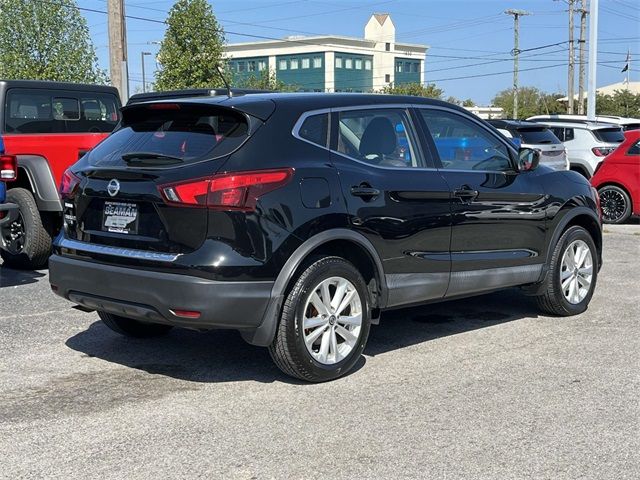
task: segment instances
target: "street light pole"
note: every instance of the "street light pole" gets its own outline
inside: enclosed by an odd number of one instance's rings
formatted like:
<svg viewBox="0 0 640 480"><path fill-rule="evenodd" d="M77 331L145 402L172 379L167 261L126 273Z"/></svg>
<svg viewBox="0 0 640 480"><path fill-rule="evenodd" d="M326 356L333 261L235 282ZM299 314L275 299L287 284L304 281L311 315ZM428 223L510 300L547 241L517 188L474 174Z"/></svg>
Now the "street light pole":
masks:
<svg viewBox="0 0 640 480"><path fill-rule="evenodd" d="M146 91L146 87L145 68L145 62L144 57L147 55L151 55L151 52L148 52L142 51L141 54L142 78L142 89L144 94Z"/></svg>
<svg viewBox="0 0 640 480"><path fill-rule="evenodd" d="M587 92L588 96L587 103L587 116L588 120L595 120L596 114L596 74L597 64L598 20L598 0L591 0L590 8L589 37L588 81Z"/></svg>

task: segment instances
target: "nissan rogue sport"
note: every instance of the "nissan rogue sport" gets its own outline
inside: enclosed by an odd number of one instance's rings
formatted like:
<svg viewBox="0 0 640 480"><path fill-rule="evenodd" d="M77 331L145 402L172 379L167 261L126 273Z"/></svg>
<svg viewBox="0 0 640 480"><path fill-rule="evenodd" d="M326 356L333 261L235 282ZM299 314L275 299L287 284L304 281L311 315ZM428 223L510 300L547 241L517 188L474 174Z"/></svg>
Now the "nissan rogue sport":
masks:
<svg viewBox="0 0 640 480"><path fill-rule="evenodd" d="M377 323L383 310L469 296L516 286L536 298L543 311L560 317L584 312L593 294L601 261L602 240L596 193L582 176L572 171L554 171L539 164L536 150L517 149L491 126L460 108L437 100L370 94L258 94L233 97L188 98L140 103L123 108L121 126L64 174L60 188L66 220L50 261L50 280L53 291L87 310L96 310L104 323L117 333L138 337L160 336L176 326L200 330L222 328L238 330L248 343L268 347L273 360L285 373L309 381L326 381L346 374L354 365L365 348L371 325Z"/></svg>

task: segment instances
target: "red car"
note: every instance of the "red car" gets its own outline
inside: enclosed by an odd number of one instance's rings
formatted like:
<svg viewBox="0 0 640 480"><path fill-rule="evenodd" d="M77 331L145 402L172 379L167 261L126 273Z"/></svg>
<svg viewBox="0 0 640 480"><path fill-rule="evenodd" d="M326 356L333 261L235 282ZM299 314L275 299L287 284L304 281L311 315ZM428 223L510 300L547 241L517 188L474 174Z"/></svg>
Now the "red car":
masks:
<svg viewBox="0 0 640 480"><path fill-rule="evenodd" d="M599 191L603 219L604 223L624 223L632 214L636 215L640 214L640 130L624 131L625 141L619 145L617 149L605 158L598 166L590 182Z"/></svg>
<svg viewBox="0 0 640 480"><path fill-rule="evenodd" d="M119 122L120 100L116 89L108 86L21 80L0 80L0 137L4 143L5 155L17 159L17 179L7 185L6 202L18 206L18 213L0 225L0 254L6 266L17 268L38 268L46 265L51 249L52 239L58 232L62 224L63 206L58 195L58 188L64 171L109 134Z"/></svg>

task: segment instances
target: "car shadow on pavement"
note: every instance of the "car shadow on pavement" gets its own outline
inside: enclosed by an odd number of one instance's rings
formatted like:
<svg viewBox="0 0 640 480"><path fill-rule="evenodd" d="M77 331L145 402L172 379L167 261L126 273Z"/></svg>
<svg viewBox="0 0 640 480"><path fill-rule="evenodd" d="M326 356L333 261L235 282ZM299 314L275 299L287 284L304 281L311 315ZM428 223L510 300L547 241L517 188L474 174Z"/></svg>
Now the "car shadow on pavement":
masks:
<svg viewBox="0 0 640 480"><path fill-rule="evenodd" d="M269 383L277 381L298 384L304 384L281 373L273 363L266 348L255 347L245 343L237 332L222 330L198 332L175 328L167 336L150 339L137 339L120 336L111 331L102 322L98 321L91 324L89 328L66 340L67 346L86 355L150 373L193 382L255 381ZM373 356L438 338L536 315L535 305L531 299L517 292L505 291L468 299L385 312L379 326L373 326L364 354L349 375L353 374L365 365L367 356Z"/></svg>
<svg viewBox="0 0 640 480"><path fill-rule="evenodd" d="M40 278L42 278L47 274L39 271L25 270L16 270L0 265L0 288L7 287L11 287L29 284L38 282Z"/></svg>

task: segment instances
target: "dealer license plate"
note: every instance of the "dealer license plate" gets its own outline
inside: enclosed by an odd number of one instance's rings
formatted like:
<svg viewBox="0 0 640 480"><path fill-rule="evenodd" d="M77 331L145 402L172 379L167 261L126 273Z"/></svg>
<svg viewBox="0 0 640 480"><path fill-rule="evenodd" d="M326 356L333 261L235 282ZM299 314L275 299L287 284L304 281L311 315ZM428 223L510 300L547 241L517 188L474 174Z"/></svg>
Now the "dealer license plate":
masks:
<svg viewBox="0 0 640 480"><path fill-rule="evenodd" d="M138 226L138 209L136 204L131 203L113 202L108 201L104 202L103 219L102 229L106 231L127 234L137 234Z"/></svg>

